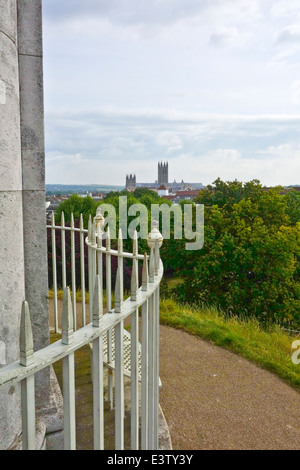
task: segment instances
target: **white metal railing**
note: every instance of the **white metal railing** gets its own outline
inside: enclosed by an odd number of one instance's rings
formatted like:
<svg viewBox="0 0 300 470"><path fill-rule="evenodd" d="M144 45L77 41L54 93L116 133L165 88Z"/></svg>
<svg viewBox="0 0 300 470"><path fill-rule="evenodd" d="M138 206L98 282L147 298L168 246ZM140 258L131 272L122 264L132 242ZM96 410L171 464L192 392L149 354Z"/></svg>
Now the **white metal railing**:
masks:
<svg viewBox="0 0 300 470"><path fill-rule="evenodd" d="M150 235L150 256L139 254L137 234L134 236L132 253L124 252L121 230L118 239L118 250L111 250L109 230L106 234L106 247L102 246L101 224L97 215L93 221L90 216L88 232L83 227L83 220L81 215L79 228L74 227L74 219L72 215L70 227L65 226L63 214L61 226L55 226L54 215L48 229L51 231L55 330L59 331L57 292L56 250L56 230L61 232L63 303L61 323L62 339L34 353L29 307L26 301L23 302L21 320L20 360L0 369L0 388L21 382L22 431L23 449L35 449L35 393L34 386L36 373L62 359L63 363L64 433L64 446L66 450L76 450L75 392L74 352L88 344L92 345L93 414L94 434L94 450L104 450L104 386L103 382L104 360L115 372L115 394L113 394L112 379L109 385L109 399L111 406L115 408L115 450L124 450L124 320L130 317L131 436L131 449L158 449L159 371L159 286L164 272L159 252L161 241L158 230L154 227ZM82 328L77 329L76 314L75 237L75 232L79 233L80 266L82 297ZM130 298L124 299L123 258L132 259ZM87 325L85 297L84 241L88 250L89 322ZM71 282L72 292L67 286L66 231L71 231ZM114 308L112 308L111 256L117 257L118 262L114 293ZM106 257L106 314L103 307L103 279L102 256ZM143 263L141 284L139 282L138 261ZM141 309L141 346L139 342L139 313ZM139 406L139 381L141 381L141 406ZM104 337L106 345L106 359L104 355ZM141 442L138 434L141 425Z"/></svg>

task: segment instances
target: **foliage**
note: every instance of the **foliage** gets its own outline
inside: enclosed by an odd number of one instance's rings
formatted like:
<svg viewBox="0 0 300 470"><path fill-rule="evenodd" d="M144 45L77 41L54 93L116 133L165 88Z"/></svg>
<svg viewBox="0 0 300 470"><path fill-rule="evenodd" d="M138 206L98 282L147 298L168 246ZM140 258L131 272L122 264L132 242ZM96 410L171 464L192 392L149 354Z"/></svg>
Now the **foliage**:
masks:
<svg viewBox="0 0 300 470"><path fill-rule="evenodd" d="M205 203L205 246L198 252L182 252L180 275L184 278L184 282L178 289L179 298L185 300L189 299L200 304L216 305L227 312L240 316L254 316L263 321L279 321L284 324L300 324L300 272L299 268L300 246L300 219L296 196L282 194L282 188L264 189L257 180L244 184L235 181L226 183L218 179L213 187L201 192L197 199L197 203Z"/></svg>
<svg viewBox="0 0 300 470"><path fill-rule="evenodd" d="M62 212L64 212L65 222L69 223L71 219L71 213L75 214L73 219L78 220L81 214L83 215L84 227L87 228L89 216L89 214L95 215L98 203L94 201L92 197L89 196L81 197L75 194L64 201L60 203L55 213L55 221L60 224Z"/></svg>

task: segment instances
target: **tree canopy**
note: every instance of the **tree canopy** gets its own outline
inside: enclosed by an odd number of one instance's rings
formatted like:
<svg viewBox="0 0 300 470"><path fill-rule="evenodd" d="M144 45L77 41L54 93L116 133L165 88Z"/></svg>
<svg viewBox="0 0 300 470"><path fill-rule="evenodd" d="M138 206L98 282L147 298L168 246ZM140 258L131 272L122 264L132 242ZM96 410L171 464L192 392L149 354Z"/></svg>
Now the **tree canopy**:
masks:
<svg viewBox="0 0 300 470"><path fill-rule="evenodd" d="M300 324L300 271L299 267L300 249L300 194L295 192L284 193L281 187L266 189L256 180L243 184L237 181L224 182L219 179L213 185L200 193L196 201L205 205L205 242L203 248L197 252L184 253L181 261L182 265L180 272L184 279L180 294L182 298L205 304L216 305L228 312L240 316L255 316L263 320L277 321L284 324L289 323Z"/></svg>

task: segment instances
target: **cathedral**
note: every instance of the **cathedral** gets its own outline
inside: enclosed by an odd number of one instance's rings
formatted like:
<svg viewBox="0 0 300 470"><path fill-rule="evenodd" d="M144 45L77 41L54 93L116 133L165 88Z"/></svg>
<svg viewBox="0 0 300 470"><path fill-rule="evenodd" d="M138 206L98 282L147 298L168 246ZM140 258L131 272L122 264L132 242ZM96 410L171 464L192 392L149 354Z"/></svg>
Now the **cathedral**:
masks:
<svg viewBox="0 0 300 470"><path fill-rule="evenodd" d="M158 179L153 183L137 183L135 174L126 175L126 184L125 189L130 192L132 192L137 188L145 188L152 189L155 191L161 188L167 189L171 192L183 191L190 190L203 189L202 183L185 183L183 180L179 183L175 181L172 183L169 182L169 169L168 162L158 162Z"/></svg>

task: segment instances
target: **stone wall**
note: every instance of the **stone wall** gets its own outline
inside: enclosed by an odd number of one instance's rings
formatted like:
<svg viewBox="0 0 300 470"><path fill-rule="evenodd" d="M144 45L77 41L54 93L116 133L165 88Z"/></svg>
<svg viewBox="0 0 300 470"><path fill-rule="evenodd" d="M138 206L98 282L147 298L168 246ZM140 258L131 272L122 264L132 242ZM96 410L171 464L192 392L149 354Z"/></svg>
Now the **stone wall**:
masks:
<svg viewBox="0 0 300 470"><path fill-rule="evenodd" d="M42 32L41 0L0 0L0 208L0 342L1 348L0 367L19 359L20 318L22 303L25 298L29 303L31 316L35 350L46 347L49 343L47 256L45 189L44 118ZM50 384L50 373L49 369L36 375L36 388L37 422L39 431L38 442L45 442L45 431L59 435L62 428L61 403L58 391L53 385L56 380L51 379L52 395ZM20 385L4 389L0 393L0 450L11 448L20 448L21 430Z"/></svg>
<svg viewBox="0 0 300 470"><path fill-rule="evenodd" d="M0 311L0 340L5 344L5 362L9 363L19 359L19 333L21 306L25 296L24 271L23 213L22 194L22 172L20 126L20 115L17 36L17 0L0 0L0 81L1 85L0 118ZM16 444L21 431L20 404L20 387L8 387L0 393L0 449L5 449Z"/></svg>

